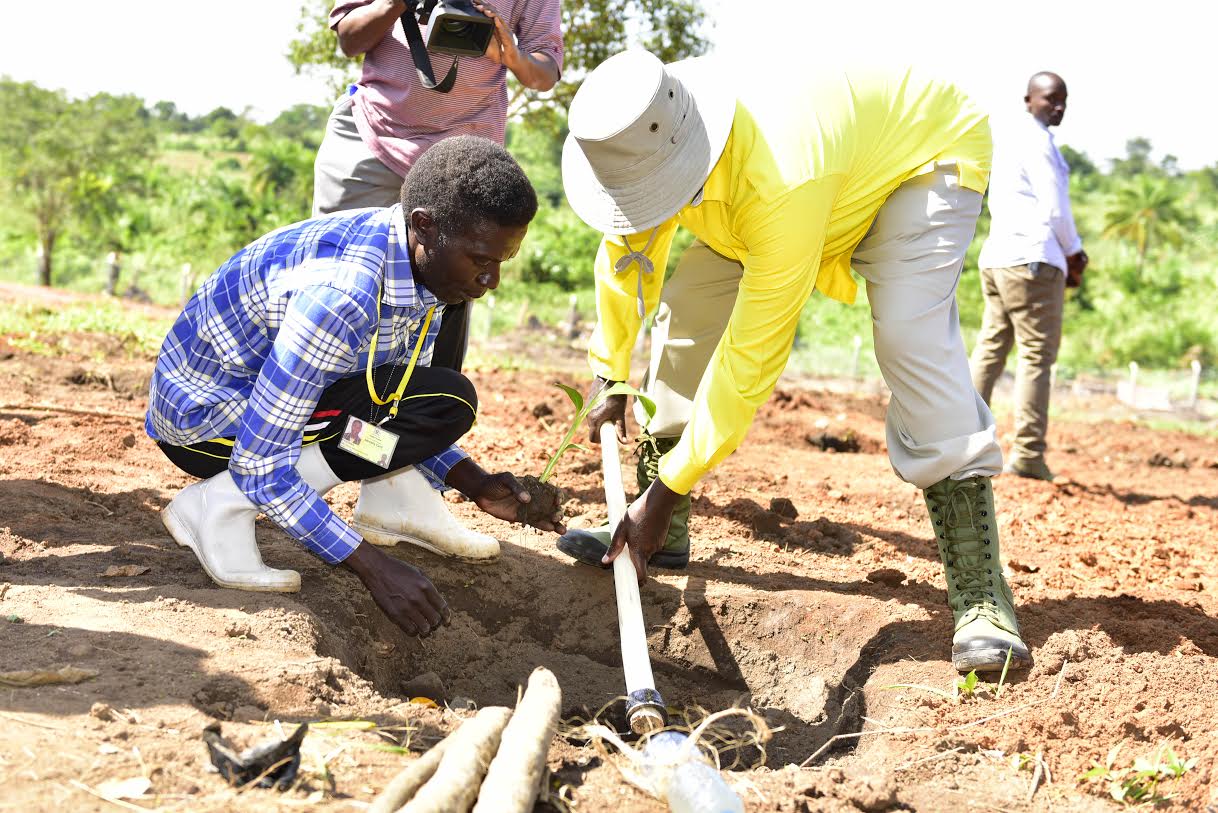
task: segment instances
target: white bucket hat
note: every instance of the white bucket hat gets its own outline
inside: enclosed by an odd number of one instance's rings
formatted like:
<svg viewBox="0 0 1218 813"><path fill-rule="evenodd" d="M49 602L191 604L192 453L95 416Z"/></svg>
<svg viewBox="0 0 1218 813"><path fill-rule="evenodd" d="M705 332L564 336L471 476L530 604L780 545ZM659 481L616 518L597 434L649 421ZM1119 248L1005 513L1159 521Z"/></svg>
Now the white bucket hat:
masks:
<svg viewBox="0 0 1218 813"><path fill-rule="evenodd" d="M703 56L666 65L646 50L627 50L607 59L588 75L572 101L568 118L570 133L563 148L562 173L567 199L578 216L592 227L609 234L630 234L647 231L673 216L699 192L727 143L737 99L712 62Z"/></svg>

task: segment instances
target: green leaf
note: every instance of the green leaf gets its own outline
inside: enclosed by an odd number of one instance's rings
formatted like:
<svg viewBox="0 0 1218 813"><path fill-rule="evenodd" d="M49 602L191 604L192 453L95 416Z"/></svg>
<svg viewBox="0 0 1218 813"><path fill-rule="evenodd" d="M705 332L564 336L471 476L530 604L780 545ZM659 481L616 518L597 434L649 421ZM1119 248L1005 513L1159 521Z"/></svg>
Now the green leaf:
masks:
<svg viewBox="0 0 1218 813"><path fill-rule="evenodd" d="M654 402L646 395L636 388L624 382L619 382L598 394L596 401L598 404L605 399L612 396L623 395L634 396L642 405L649 419L654 416L656 408Z"/></svg>
<svg viewBox="0 0 1218 813"><path fill-rule="evenodd" d="M975 670L969 672L963 680L957 682L957 687L959 691L963 696L968 697L973 694L979 682L979 678Z"/></svg>
<svg viewBox="0 0 1218 813"><path fill-rule="evenodd" d="M1008 651L1000 677L996 692L996 697L1001 697L1011 661L1013 653L1013 648L1008 646Z"/></svg>
<svg viewBox="0 0 1218 813"><path fill-rule="evenodd" d="M572 402L575 408L578 417L582 417L581 413L584 411L584 399L582 394L576 389L568 385L563 384L559 382L554 382L554 386L558 387L564 391Z"/></svg>
<svg viewBox="0 0 1218 813"><path fill-rule="evenodd" d="M581 444L577 443L571 443L568 448L577 449L586 453L590 453L593 451L591 449Z"/></svg>
<svg viewBox="0 0 1218 813"><path fill-rule="evenodd" d="M1106 767L1098 765L1079 776L1079 781L1088 781L1108 775L1109 771Z"/></svg>

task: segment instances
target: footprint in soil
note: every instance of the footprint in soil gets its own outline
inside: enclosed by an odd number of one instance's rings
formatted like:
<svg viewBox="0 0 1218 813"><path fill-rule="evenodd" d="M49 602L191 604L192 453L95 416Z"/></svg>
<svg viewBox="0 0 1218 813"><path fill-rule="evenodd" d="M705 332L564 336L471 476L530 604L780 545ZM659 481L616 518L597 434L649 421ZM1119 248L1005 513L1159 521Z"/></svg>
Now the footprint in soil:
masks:
<svg viewBox="0 0 1218 813"><path fill-rule="evenodd" d="M561 514L563 505L566 501L566 491L547 482L542 482L532 475L526 475L519 478L520 483L530 495L532 500L528 503L520 505L518 509L518 521L530 524L539 521L551 521L556 514Z"/></svg>

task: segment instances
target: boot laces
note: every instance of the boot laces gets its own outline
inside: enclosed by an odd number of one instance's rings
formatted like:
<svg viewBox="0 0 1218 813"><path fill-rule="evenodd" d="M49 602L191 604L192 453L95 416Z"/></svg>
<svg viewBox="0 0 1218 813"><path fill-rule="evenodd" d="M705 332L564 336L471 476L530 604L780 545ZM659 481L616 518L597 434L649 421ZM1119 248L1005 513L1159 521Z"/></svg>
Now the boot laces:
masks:
<svg viewBox="0 0 1218 813"><path fill-rule="evenodd" d="M958 609L967 610L971 619L980 616L996 624L1001 624L996 597L997 588L990 565L992 555L989 532L994 520L985 509L984 488L976 479L957 482L949 493L932 497L932 505L939 510L931 513L934 519L942 522L941 543L943 547L947 578L952 581L961 605Z"/></svg>
<svg viewBox="0 0 1218 813"><path fill-rule="evenodd" d="M658 477L660 458L677 444L679 437L669 438L658 438L644 431L637 440L636 451L648 483L652 482Z"/></svg>

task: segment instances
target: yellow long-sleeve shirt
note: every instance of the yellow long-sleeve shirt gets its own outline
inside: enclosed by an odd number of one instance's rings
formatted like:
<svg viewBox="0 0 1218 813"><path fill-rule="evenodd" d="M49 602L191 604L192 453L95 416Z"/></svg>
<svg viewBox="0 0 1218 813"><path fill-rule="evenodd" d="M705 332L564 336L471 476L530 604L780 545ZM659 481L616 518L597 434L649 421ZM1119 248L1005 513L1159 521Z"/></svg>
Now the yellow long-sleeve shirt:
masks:
<svg viewBox="0 0 1218 813"><path fill-rule="evenodd" d="M675 491L686 494L699 479L740 445L760 405L769 397L790 355L801 309L815 289L841 302L853 302L857 287L850 273L850 258L888 196L904 181L932 170L937 162L955 162L963 187L984 193L990 168L991 146L988 119L952 84L906 72L828 72L785 78L779 87L753 87L739 94L731 132L722 155L708 177L700 204L687 206L652 232L628 237L632 250L645 250L657 271L643 276L642 289L648 312L657 305L672 238L678 225L684 226L719 254L739 261L744 267L740 291L725 332L701 380L683 438L661 461L660 479ZM614 266L628 250L622 237L605 236L595 263L598 323L589 345L589 361L595 375L621 381L629 377L630 353L641 322L637 299L639 263L616 275Z"/></svg>

